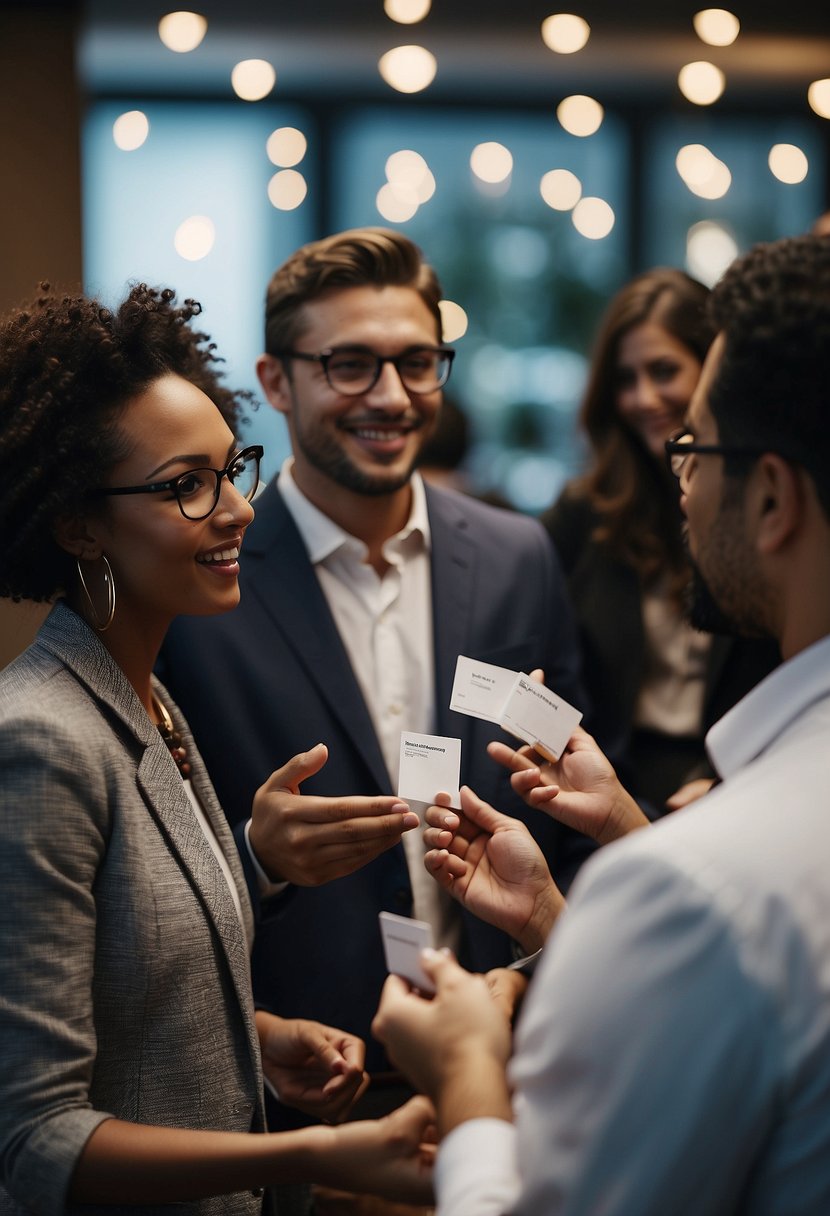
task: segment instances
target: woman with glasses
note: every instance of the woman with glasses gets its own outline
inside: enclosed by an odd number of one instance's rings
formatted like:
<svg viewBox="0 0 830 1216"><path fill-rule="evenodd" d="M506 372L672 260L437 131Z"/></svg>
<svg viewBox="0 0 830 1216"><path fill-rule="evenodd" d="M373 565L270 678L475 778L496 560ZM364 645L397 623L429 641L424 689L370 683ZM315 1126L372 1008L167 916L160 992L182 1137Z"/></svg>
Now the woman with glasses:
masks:
<svg viewBox="0 0 830 1216"><path fill-rule="evenodd" d="M588 472L567 486L559 501L542 517L566 570L582 637L585 675L594 712L593 731L616 760L623 781L659 814L684 804L708 788L710 774L702 745L706 729L779 661L772 643L746 642L698 633L684 619L684 597L691 573L683 543L677 484L666 465L665 442L681 428L714 332L706 315L708 289L679 270L663 268L646 272L630 282L612 299L598 333L580 418L592 451Z"/></svg>
<svg viewBox="0 0 830 1216"><path fill-rule="evenodd" d="M286 1101L333 1124L341 1120L365 1085L363 1046L354 1036L309 1021L289 1021L253 1008L248 961L254 921L236 848L185 723L151 670L173 616L225 612L237 604L240 554L257 486L261 448L237 444L235 430L243 397L222 386L208 338L190 326L200 307L142 285L113 313L88 298L44 295L0 325L0 596L56 602L33 645L0 675L0 1040L0 1212L157 1211L172 1202L193 1212L256 1213L267 1184L315 1179L352 1189L386 1189L385 1171L401 1160L408 1164L412 1199L427 1199L426 1167L420 1145L400 1139L396 1115L384 1121L265 1135L262 1071Z"/></svg>

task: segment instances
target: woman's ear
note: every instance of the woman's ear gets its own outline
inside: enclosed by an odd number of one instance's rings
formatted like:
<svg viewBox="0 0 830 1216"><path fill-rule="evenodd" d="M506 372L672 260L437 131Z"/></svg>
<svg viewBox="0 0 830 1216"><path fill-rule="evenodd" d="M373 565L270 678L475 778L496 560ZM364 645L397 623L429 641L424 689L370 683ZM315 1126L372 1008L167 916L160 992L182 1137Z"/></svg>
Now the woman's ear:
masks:
<svg viewBox="0 0 830 1216"><path fill-rule="evenodd" d="M85 560L93 560L101 556L102 550L101 544L90 530L90 521L86 516L77 514L59 517L53 528L53 536L57 544L75 558L81 558Z"/></svg>

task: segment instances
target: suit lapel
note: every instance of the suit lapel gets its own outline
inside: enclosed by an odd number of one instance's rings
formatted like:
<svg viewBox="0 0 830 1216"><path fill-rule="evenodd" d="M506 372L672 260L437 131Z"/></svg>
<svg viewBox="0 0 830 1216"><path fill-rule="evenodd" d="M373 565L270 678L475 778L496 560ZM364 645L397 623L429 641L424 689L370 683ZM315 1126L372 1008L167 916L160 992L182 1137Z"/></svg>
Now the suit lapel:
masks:
<svg viewBox="0 0 830 1216"><path fill-rule="evenodd" d="M370 715L341 638L298 530L276 487L273 483L257 500L257 519L246 541L246 561L253 572L251 578L245 580L243 595L258 598L288 643L319 696L366 762L380 790L384 792L391 790L391 782Z"/></svg>
<svg viewBox="0 0 830 1216"><path fill-rule="evenodd" d="M435 678L436 729L439 734L462 735L462 751L465 734L472 729L472 720L455 715L450 719L449 705L457 657L468 652L471 624L473 599L479 574L480 554L479 547L469 535L467 522L452 500L426 486L427 504L430 526L432 559L431 564Z"/></svg>

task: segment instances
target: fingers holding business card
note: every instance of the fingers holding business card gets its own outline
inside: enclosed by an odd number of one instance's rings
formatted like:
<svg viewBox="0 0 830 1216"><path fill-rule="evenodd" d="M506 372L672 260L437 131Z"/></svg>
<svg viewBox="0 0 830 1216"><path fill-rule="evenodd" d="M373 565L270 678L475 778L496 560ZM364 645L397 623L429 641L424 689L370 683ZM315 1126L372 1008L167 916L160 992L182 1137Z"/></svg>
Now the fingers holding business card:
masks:
<svg viewBox="0 0 830 1216"><path fill-rule="evenodd" d="M425 866L434 879L472 913L508 933L529 955L542 946L564 902L551 876L543 854L523 823L500 813L465 786L461 788L461 812L457 815L438 805L428 808L427 815ZM453 818L458 820L458 827L447 826Z"/></svg>
<svg viewBox="0 0 830 1216"><path fill-rule="evenodd" d="M397 796L369 796L323 797L301 794L302 783L324 766L328 753L324 745L318 744L309 751L295 756L272 774L254 797L249 840L258 861L273 882L284 881L306 886L314 886L352 873L398 843L404 833L419 825L418 816Z"/></svg>
<svg viewBox="0 0 830 1216"><path fill-rule="evenodd" d="M513 749L500 741L488 744L488 755L512 772L511 784L528 805L543 811L565 824L604 844L646 825L648 821L633 798L622 787L610 762L591 736L578 726L571 736L567 747L555 764L541 759L529 748Z"/></svg>

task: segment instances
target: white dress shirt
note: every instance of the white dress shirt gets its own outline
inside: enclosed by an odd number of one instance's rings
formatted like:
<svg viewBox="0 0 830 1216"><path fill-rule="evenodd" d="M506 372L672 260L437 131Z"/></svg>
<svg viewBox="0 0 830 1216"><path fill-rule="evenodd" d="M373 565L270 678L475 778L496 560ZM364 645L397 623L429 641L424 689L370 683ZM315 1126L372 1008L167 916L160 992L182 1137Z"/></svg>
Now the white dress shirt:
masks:
<svg viewBox="0 0 830 1216"><path fill-rule="evenodd" d="M401 731L429 733L434 729L434 663L429 523L423 481L417 473L411 478L412 500L409 518L401 530L385 542L381 552L388 566L381 577L368 562L368 547L329 518L303 495L292 476L293 458L288 457L281 470L277 486L298 529L330 609L372 719L390 779L390 789L397 790ZM403 840L412 890L414 916L432 924L436 945L458 946L460 922L458 908L425 871L422 829L404 833ZM342 794L360 794L358 790L344 790Z"/></svg>
<svg viewBox="0 0 830 1216"><path fill-rule="evenodd" d="M455 1216L495 1216L502 1213L543 1216L825 1216L830 1210L830 647L828 636L773 672L708 733L708 747L725 781L701 802L605 849L587 863L574 885L571 904L551 937L524 1004L511 1067L515 1123L474 1119L453 1130L438 1150L439 1213Z"/></svg>

